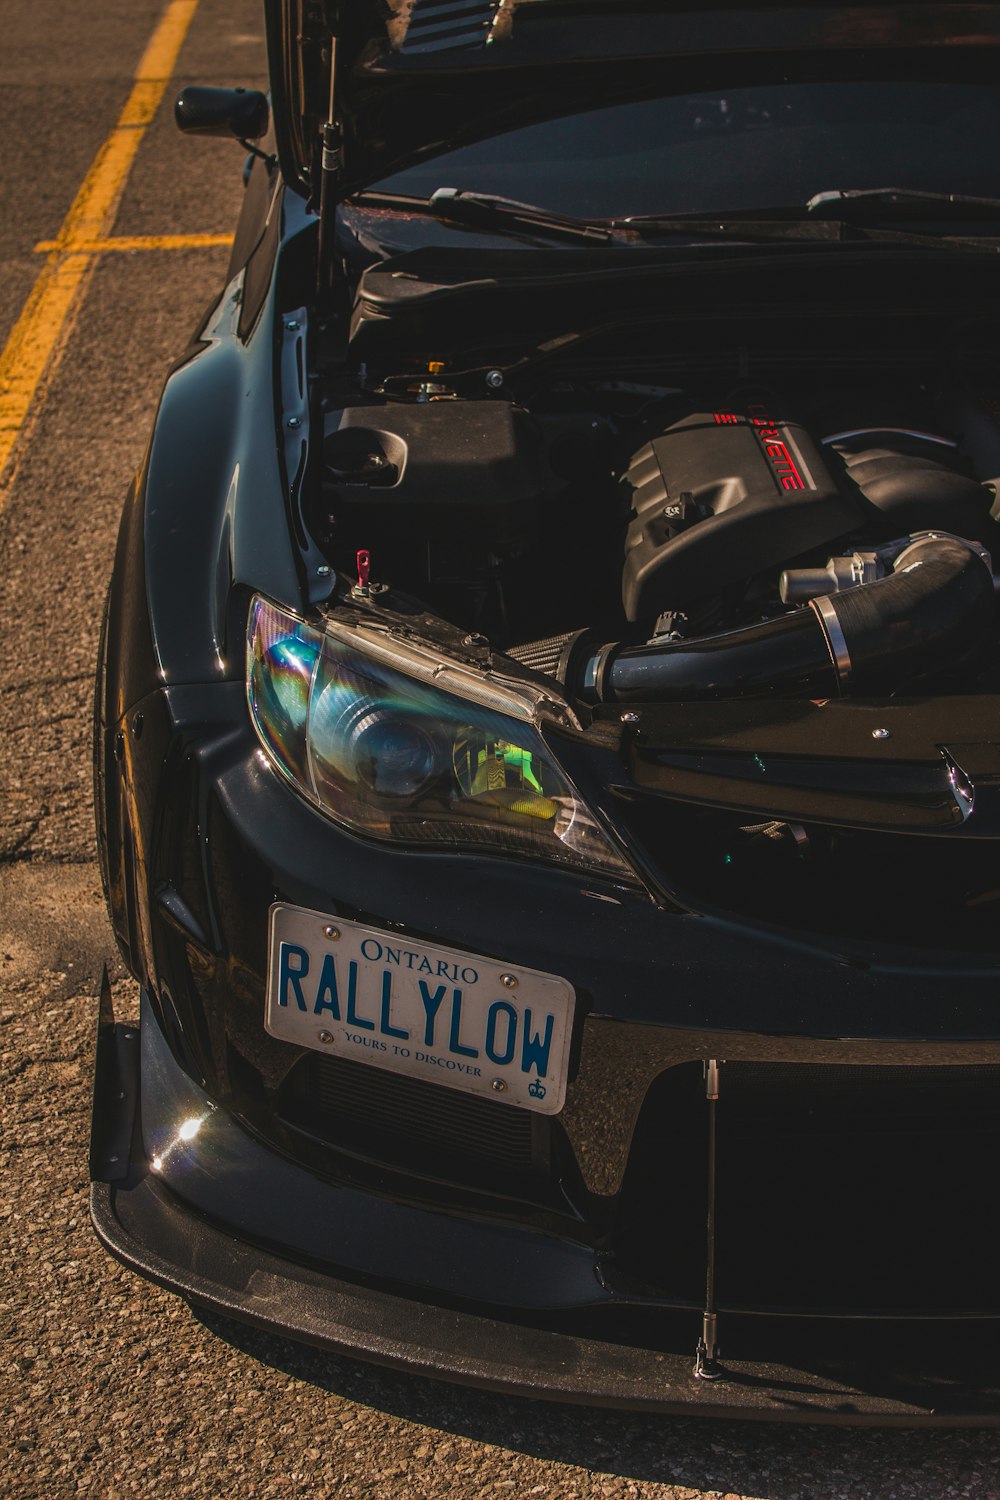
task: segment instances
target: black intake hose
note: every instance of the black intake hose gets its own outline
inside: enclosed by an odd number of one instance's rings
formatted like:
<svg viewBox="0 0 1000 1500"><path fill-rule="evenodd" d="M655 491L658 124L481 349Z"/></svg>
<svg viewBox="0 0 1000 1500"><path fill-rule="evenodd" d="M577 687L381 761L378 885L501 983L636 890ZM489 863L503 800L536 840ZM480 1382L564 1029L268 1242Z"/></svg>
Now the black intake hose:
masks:
<svg viewBox="0 0 1000 1500"><path fill-rule="evenodd" d="M930 533L917 537L895 560L892 576L809 601L809 607L748 627L696 640L625 647L615 643L594 649L578 636L563 656L563 679L571 691L590 701L656 701L713 699L779 693L886 695L960 661L982 638L994 615L994 587L991 571L981 555L960 538Z"/></svg>

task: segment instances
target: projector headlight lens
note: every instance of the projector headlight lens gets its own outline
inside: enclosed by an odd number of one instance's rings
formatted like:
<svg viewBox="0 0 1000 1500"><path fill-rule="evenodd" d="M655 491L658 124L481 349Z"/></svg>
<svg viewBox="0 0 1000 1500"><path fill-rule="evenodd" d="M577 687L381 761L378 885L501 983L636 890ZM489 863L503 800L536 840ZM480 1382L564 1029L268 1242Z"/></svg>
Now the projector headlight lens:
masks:
<svg viewBox="0 0 1000 1500"><path fill-rule="evenodd" d="M421 669L419 678L390 664L391 648L371 640L369 651L340 637L333 624L323 632L257 596L250 610L247 659L248 703L257 734L276 768L331 818L358 833L403 843L517 854L599 871L633 883L634 874L566 778L515 692L468 680L481 701L474 701L422 679L442 676L459 687L464 682L460 665ZM492 702L507 703L525 718L497 711Z"/></svg>

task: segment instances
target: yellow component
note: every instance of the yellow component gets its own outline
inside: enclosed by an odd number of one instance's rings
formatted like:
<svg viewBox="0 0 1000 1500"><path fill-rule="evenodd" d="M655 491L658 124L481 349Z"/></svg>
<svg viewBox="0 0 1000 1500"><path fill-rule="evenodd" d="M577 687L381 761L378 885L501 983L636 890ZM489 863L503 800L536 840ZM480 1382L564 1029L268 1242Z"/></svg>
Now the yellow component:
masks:
<svg viewBox="0 0 1000 1500"><path fill-rule="evenodd" d="M497 790L490 789L475 796L475 806L490 806L543 821L553 821L559 810L559 804L553 799L528 791L511 789Z"/></svg>
<svg viewBox="0 0 1000 1500"><path fill-rule="evenodd" d="M428 373L432 375L440 375L444 373L445 369L445 364L443 361L433 360L428 362Z"/></svg>
<svg viewBox="0 0 1000 1500"><path fill-rule="evenodd" d="M515 800L509 804L511 811L524 815L547 821L552 821L558 811L558 804L551 799L540 796L528 794Z"/></svg>
<svg viewBox="0 0 1000 1500"><path fill-rule="evenodd" d="M485 766L487 789L494 790L506 788L506 769L504 763L493 760L489 760Z"/></svg>

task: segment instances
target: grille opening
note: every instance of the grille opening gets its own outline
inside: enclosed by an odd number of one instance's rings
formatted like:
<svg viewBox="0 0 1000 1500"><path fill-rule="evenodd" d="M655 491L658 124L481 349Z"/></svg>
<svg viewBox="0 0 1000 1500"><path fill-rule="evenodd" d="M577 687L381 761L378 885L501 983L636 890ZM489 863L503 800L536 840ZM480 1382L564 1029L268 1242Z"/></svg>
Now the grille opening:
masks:
<svg viewBox="0 0 1000 1500"><path fill-rule="evenodd" d="M504 1182L515 1176L522 1184L546 1175L549 1159L547 1122L520 1109L348 1060L315 1054L302 1059L283 1088L278 1110L286 1123L350 1152L427 1176L460 1182L488 1191L497 1175Z"/></svg>
<svg viewBox="0 0 1000 1500"><path fill-rule="evenodd" d="M1000 899L997 877L997 844L995 840L873 832L805 823L806 844L789 834L789 826L757 814L720 811L652 795L641 795L620 804L620 815L628 821L632 835L663 874L665 888L681 900L773 926L881 945L900 945L921 951L997 955Z"/></svg>
<svg viewBox="0 0 1000 1500"><path fill-rule="evenodd" d="M992 1167L1000 1147L1000 1068L994 1066L906 1067L731 1063L723 1065L717 1119L717 1298L719 1306L814 1311L1000 1313L993 1234ZM615 1246L620 1268L659 1294L697 1301L704 1295L707 1117L701 1066L688 1063L663 1075L650 1090L638 1125L623 1192Z"/></svg>

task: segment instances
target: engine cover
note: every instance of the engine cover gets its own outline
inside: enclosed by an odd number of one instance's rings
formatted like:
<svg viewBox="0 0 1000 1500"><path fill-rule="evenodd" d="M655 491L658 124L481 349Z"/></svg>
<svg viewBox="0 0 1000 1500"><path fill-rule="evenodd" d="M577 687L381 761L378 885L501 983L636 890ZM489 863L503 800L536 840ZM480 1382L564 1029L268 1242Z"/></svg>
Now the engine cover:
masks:
<svg viewBox="0 0 1000 1500"><path fill-rule="evenodd" d="M816 444L800 424L776 413L767 399L742 402L742 410L689 411L634 455L622 480L630 507L623 578L623 605L629 621L648 620L667 608L681 608L810 550L838 540L860 524L859 507L839 489Z"/></svg>

